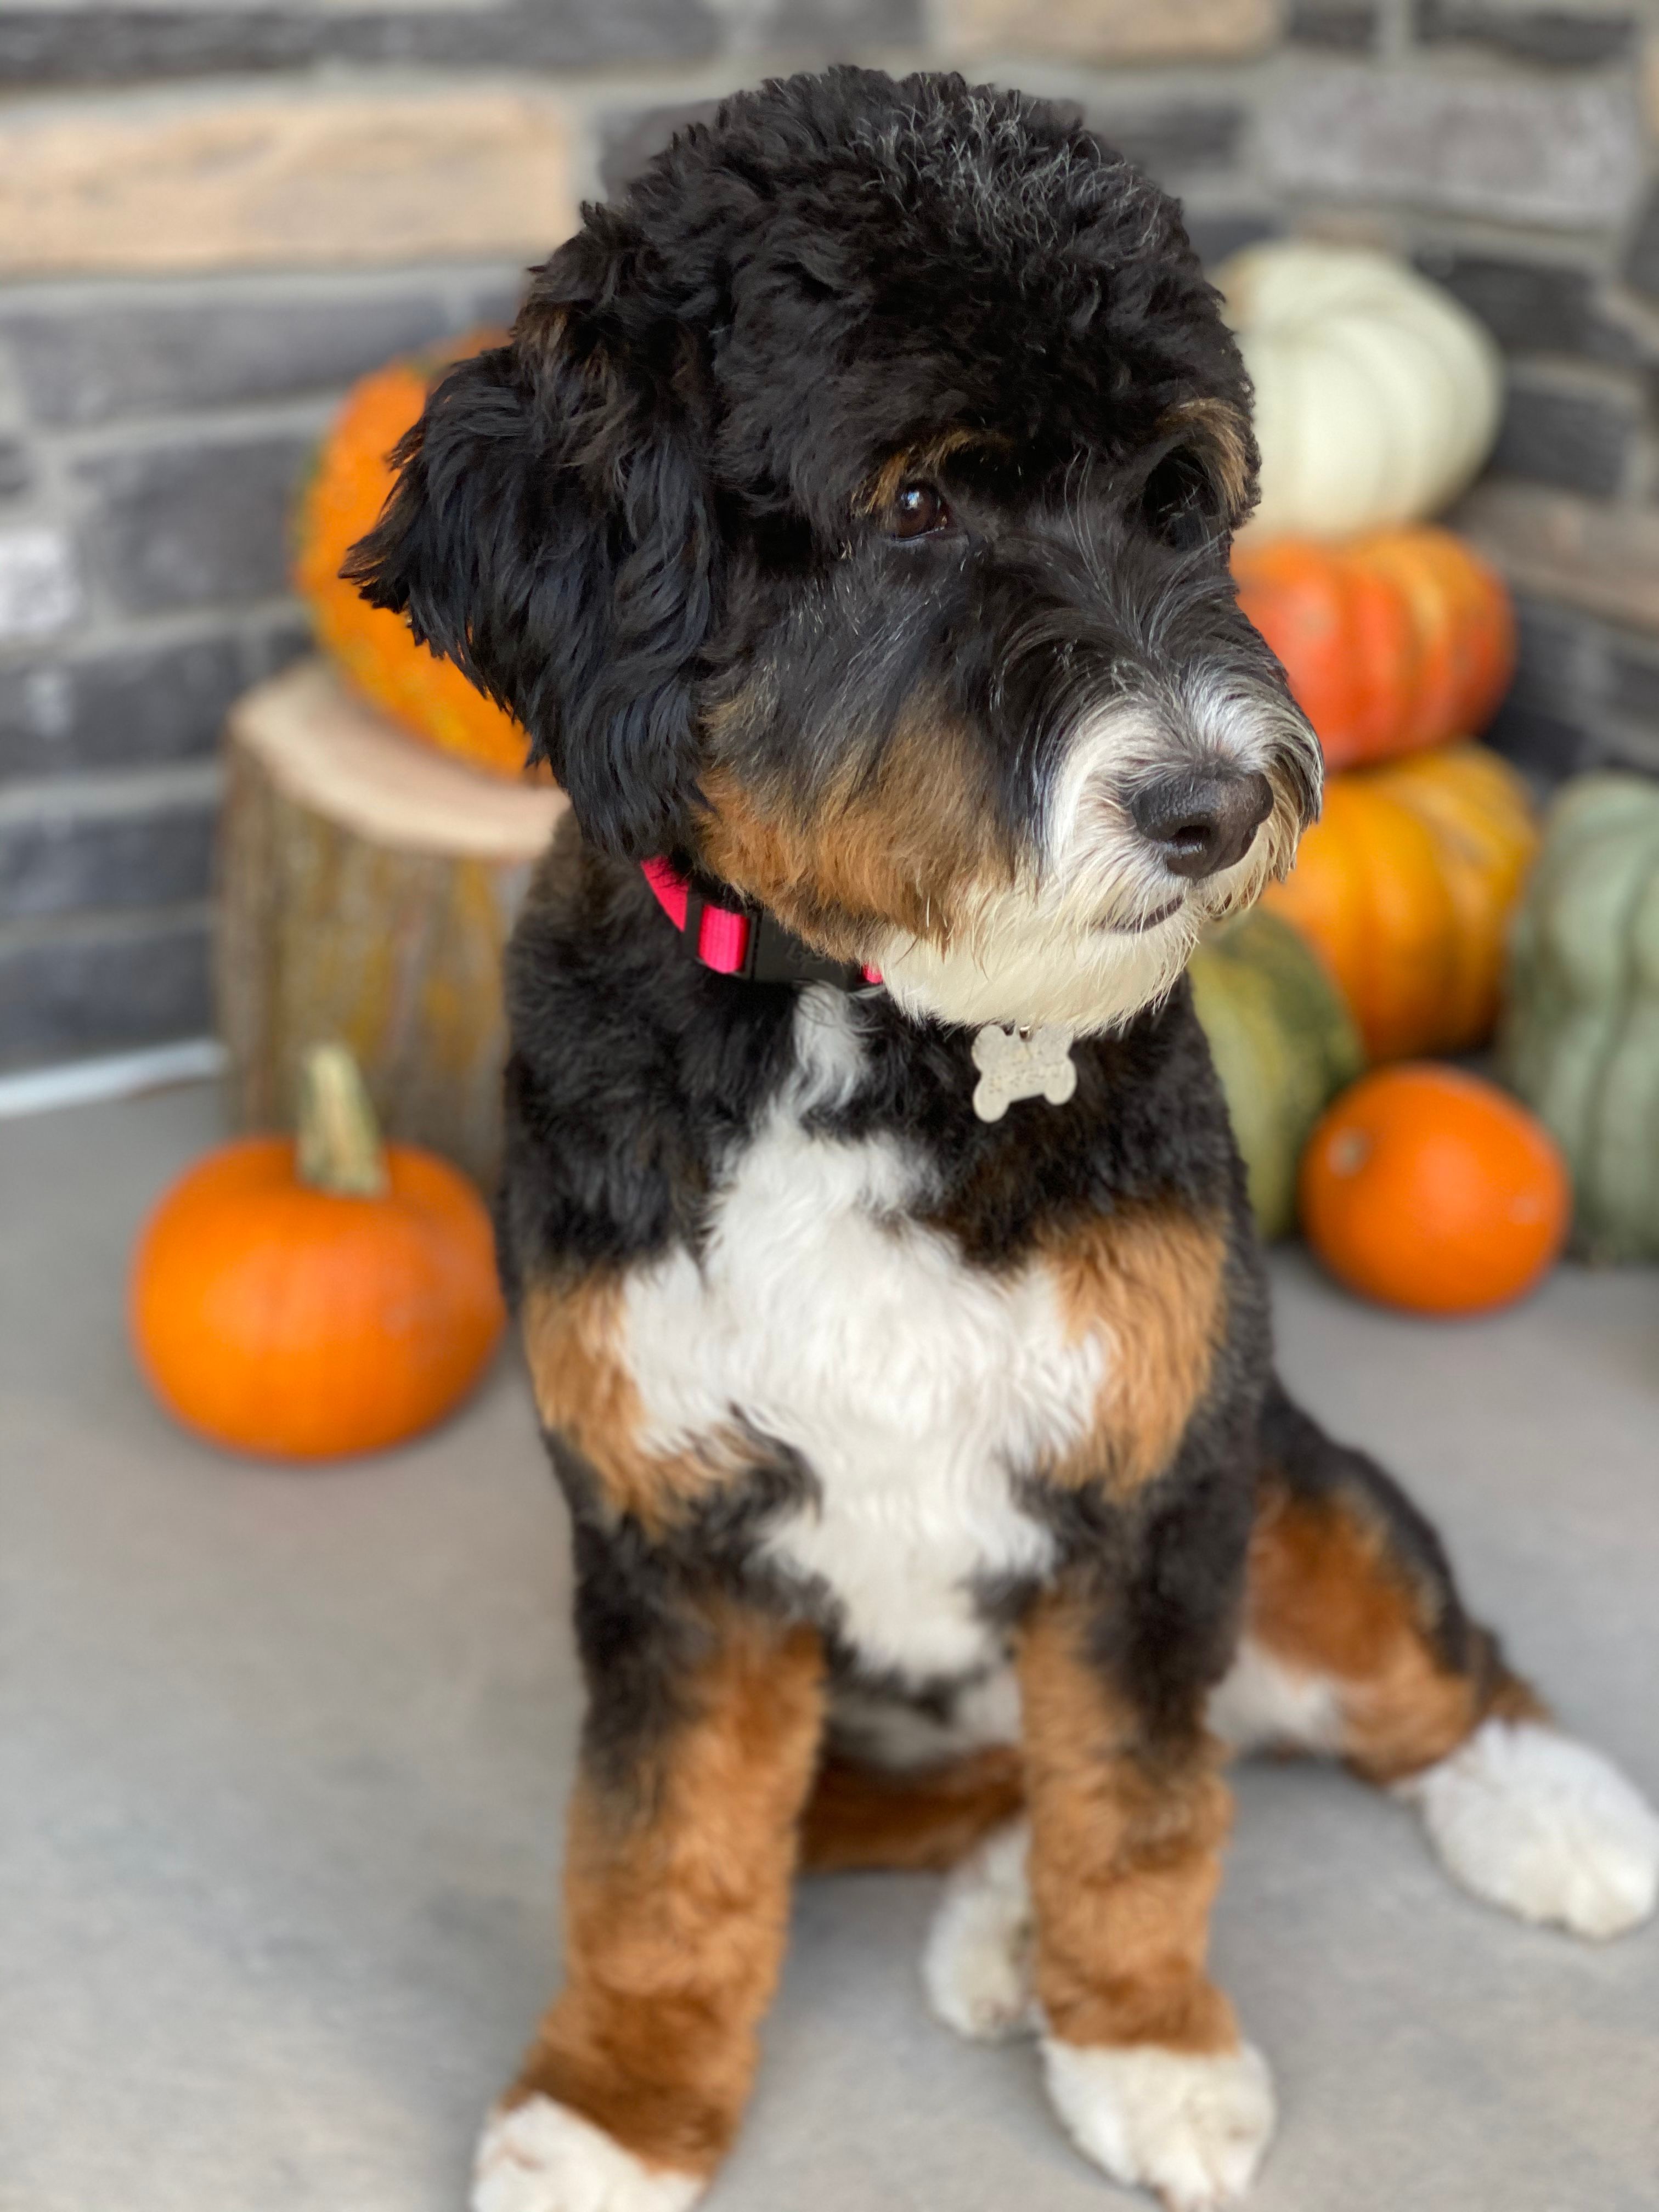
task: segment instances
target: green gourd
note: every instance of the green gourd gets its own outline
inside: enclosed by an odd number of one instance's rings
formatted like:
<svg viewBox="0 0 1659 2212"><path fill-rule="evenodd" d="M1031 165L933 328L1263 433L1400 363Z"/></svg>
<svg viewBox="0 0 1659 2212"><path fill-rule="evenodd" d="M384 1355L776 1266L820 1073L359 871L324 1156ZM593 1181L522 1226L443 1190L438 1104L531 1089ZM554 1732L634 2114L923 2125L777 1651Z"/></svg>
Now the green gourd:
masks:
<svg viewBox="0 0 1659 2212"><path fill-rule="evenodd" d="M1211 938L1196 953L1190 965L1195 1008L1206 1034L1247 1170L1249 1194L1260 1232L1266 1240L1286 1236L1295 1225L1297 1164L1311 1129L1333 1097L1363 1072L1365 1059L1357 1028L1318 957L1294 927L1275 915L1258 910Z"/></svg>
<svg viewBox="0 0 1659 2212"><path fill-rule="evenodd" d="M1635 775L1607 773L1575 779L1556 802L1511 939L1507 1011L1501 1045L1504 1070L1512 1086L1552 1131L1567 1156L1575 1190L1575 1246L1586 1256L1599 1260L1659 1259L1659 784Z"/></svg>

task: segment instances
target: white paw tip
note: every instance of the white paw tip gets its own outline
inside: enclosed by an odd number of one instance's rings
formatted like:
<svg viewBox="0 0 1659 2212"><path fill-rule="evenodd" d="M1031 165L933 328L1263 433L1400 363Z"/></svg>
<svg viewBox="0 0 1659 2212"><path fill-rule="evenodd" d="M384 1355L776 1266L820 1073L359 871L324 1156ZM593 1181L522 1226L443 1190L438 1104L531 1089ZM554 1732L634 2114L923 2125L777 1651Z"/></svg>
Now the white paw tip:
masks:
<svg viewBox="0 0 1659 2212"><path fill-rule="evenodd" d="M1228 2053L1188 2055L1157 2047L1080 2047L1047 2039L1042 2045L1048 2089L1054 2107L1079 2148L1116 2181L1152 2189L1173 2212L1206 2212L1235 2203L1247 2191L1261 2164L1274 2125L1275 2105L1270 2074L1261 2053L1248 2045Z"/></svg>
<svg viewBox="0 0 1659 2212"><path fill-rule="evenodd" d="M1033 1929L1024 1868L1026 1835L1021 1823L996 1833L951 1875L933 1917L924 1949L921 1970L925 1992L932 2012L944 2025L969 2039L995 2041L1024 2032L1034 2032L1038 2023L1031 1992Z"/></svg>
<svg viewBox="0 0 1659 2212"><path fill-rule="evenodd" d="M1623 1933L1650 1917L1659 1898L1659 1819L1638 1790L1601 1754L1547 1726L1489 1719L1449 1757L1400 1785L1400 1793L1419 1808L1433 1845L1453 1875L1474 1893L1530 1922L1558 1924L1583 1937L1601 1940Z"/></svg>
<svg viewBox="0 0 1659 2212"><path fill-rule="evenodd" d="M478 2142L471 2203L471 2212L686 2212L702 2193L704 2184L696 2177L647 2166L612 2137L576 2113L538 2094L509 2109L493 2112Z"/></svg>

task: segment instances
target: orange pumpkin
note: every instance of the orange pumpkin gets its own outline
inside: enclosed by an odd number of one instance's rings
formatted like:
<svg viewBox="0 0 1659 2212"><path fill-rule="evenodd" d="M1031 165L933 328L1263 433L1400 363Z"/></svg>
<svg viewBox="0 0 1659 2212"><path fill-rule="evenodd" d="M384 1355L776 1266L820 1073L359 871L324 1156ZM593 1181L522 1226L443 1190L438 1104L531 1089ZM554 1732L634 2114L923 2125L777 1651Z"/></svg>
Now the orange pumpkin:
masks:
<svg viewBox="0 0 1659 2212"><path fill-rule="evenodd" d="M188 1171L161 1200L143 1231L135 1256L129 1305L140 1368L161 1402L183 1423L231 1449L309 1461L386 1448L432 1425L459 1401L484 1370L504 1324L488 1213L471 1184L442 1160L412 1146L380 1148L356 1066L340 1047L319 1047L308 1059L299 1139L255 1138L222 1147Z"/></svg>
<svg viewBox="0 0 1659 2212"><path fill-rule="evenodd" d="M1264 894L1264 903L1294 924L1319 952L1360 1029L1369 1057L1376 1060L1469 1048L1486 1038L1496 1022L1508 925L1539 838L1525 782L1506 762L1483 748L1466 744L1329 780L1322 818L1304 838L1291 877Z"/></svg>
<svg viewBox="0 0 1659 2212"><path fill-rule="evenodd" d="M1303 1158L1298 1182L1304 1232L1324 1263L1348 1286L1378 1301L1429 1314L1474 1312L1509 1302L1531 1289L1559 1256L1572 1213L1570 1181L1559 1152L1543 1126L1495 1086L1457 1070L1429 1065L1374 1071L1340 1096L1316 1127Z"/></svg>
<svg viewBox="0 0 1659 2212"><path fill-rule="evenodd" d="M1461 540L1440 528L1380 531L1334 546L1298 538L1238 544L1233 561L1242 608L1284 664L1292 692L1320 737L1329 768L1341 769L1469 736L1486 726L1513 674L1514 617L1505 586Z"/></svg>
<svg viewBox="0 0 1659 2212"><path fill-rule="evenodd" d="M1419 819L1434 840L1443 883L1450 897L1455 916L1451 967L1431 1048L1449 1053L1485 1043L1496 1025L1501 1004L1510 927L1541 838L1536 811L1526 781L1507 761L1484 747L1466 744L1401 760L1370 773L1366 782Z"/></svg>
<svg viewBox="0 0 1659 2212"><path fill-rule="evenodd" d="M318 640L361 691L415 736L491 772L516 777L524 771L527 740L518 723L484 696L454 665L414 642L406 618L370 606L338 574L348 550L375 523L392 485L387 454L419 416L430 386L453 360L499 339L500 333L476 334L447 351L398 361L362 380L350 391L320 448L314 471L301 495L296 525L295 585L309 605Z"/></svg>

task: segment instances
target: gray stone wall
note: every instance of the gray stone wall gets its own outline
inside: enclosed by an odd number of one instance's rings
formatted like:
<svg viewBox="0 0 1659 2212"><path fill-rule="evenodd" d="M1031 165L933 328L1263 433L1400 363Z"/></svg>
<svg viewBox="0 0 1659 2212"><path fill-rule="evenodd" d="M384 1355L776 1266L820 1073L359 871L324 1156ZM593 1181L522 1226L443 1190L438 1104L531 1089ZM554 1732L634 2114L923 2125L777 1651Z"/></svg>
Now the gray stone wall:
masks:
<svg viewBox="0 0 1659 2212"><path fill-rule="evenodd" d="M580 198L616 187L687 115L757 76L836 58L950 64L1065 97L1185 198L1199 247L1212 262L1253 238L1294 229L1379 241L1412 255L1492 327L1511 364L1510 398L1492 479L1470 502L1468 525L1509 568L1522 596L1523 668L1497 738L1545 776L1609 758L1659 769L1659 474L1652 404L1659 345L1659 195L1654 185L1655 12L1650 4L1513 5L1500 0L490 0L383 6L323 0L136 9L60 1L0 10L0 1071L204 1032L216 732L234 693L306 647L305 623L287 590L286 514L316 436L349 380L398 349L509 313L524 266L570 228Z"/></svg>

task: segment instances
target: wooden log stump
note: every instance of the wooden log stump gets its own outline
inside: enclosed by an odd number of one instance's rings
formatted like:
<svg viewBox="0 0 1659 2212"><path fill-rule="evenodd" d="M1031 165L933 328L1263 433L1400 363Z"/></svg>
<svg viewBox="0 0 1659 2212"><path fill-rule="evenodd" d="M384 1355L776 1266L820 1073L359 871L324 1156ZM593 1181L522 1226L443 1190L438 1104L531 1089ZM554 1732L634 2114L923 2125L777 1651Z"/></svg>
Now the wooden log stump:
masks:
<svg viewBox="0 0 1659 2212"><path fill-rule="evenodd" d="M307 661L249 693L232 710L227 730L228 787L222 832L216 967L219 1024L230 1055L233 1114L246 1129L292 1127L301 1055L310 1044L337 1038L355 1052L386 1134L439 1152L489 1188L499 1166L501 1072L506 1048L501 970L503 947L531 872L567 803L555 787L488 777L412 740L347 690L324 662Z"/></svg>

